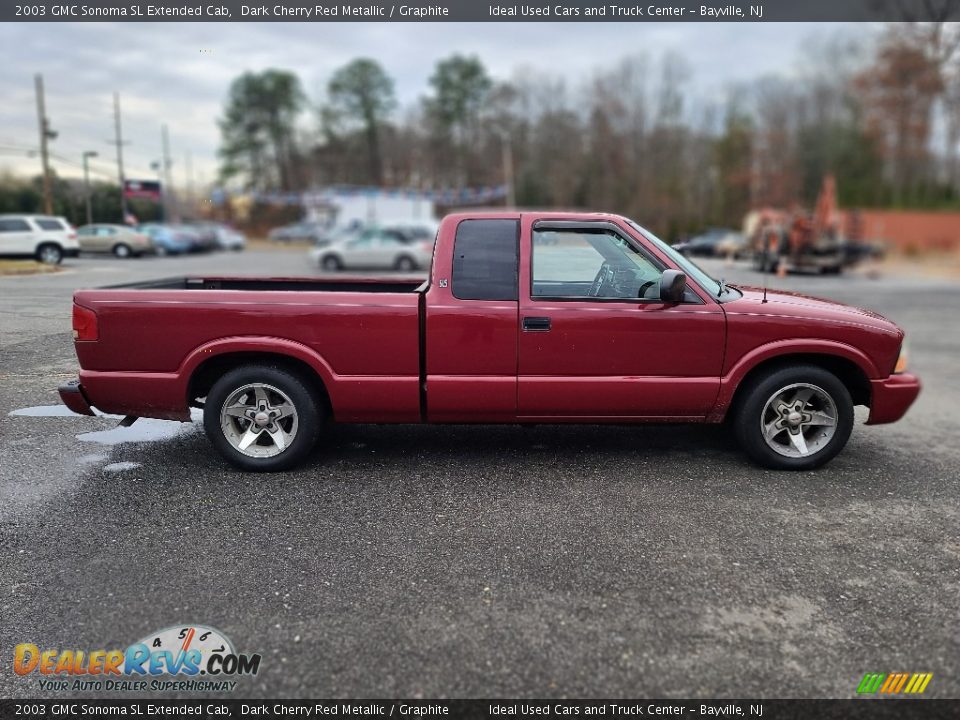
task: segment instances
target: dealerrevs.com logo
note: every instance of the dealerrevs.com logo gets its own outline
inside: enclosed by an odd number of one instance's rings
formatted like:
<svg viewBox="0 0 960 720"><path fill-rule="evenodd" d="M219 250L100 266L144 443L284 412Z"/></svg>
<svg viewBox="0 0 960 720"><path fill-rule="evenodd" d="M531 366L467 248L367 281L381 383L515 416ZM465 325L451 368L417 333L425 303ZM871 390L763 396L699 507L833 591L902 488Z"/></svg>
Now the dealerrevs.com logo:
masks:
<svg viewBox="0 0 960 720"><path fill-rule="evenodd" d="M14 652L14 672L21 676L38 676L40 691L146 691L232 691L237 683L232 677L257 674L261 659L259 654L237 654L232 643L223 633L202 624L170 627L150 635L122 650L41 649L35 644L23 643L16 646Z"/></svg>

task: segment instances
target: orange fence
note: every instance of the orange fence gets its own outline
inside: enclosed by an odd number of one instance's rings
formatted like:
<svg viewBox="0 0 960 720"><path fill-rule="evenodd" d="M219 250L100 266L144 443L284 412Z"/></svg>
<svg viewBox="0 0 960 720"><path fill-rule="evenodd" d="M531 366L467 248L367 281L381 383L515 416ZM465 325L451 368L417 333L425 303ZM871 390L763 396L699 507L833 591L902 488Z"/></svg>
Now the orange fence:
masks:
<svg viewBox="0 0 960 720"><path fill-rule="evenodd" d="M844 211L845 227L849 228L853 225L860 225L858 234L867 240L885 242L890 248L907 252L960 249L960 212L873 210Z"/></svg>

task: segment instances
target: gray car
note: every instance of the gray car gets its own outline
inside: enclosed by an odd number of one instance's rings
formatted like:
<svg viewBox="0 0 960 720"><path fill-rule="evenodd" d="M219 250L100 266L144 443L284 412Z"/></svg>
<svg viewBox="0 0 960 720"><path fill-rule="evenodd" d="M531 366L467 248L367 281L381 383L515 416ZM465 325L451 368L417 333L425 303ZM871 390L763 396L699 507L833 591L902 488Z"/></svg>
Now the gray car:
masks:
<svg viewBox="0 0 960 720"><path fill-rule="evenodd" d="M318 223L306 222L298 222L270 230L269 239L273 241L289 242L294 241L307 241L315 243L325 238L327 230L326 227Z"/></svg>
<svg viewBox="0 0 960 720"><path fill-rule="evenodd" d="M433 240L412 239L408 234L397 228L369 228L357 234L341 237L329 245L315 248L311 252L312 259L323 269L329 271L336 271L344 269L388 269L404 272L411 272L428 268L432 258Z"/></svg>

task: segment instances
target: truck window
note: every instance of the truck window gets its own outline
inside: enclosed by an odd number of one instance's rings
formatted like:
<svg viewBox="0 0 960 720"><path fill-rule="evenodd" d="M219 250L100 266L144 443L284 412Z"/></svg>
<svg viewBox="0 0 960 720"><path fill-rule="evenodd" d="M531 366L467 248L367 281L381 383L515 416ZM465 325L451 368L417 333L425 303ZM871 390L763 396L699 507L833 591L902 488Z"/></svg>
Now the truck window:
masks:
<svg viewBox="0 0 960 720"><path fill-rule="evenodd" d="M574 229L566 230L535 230L533 238L533 283L532 296L537 297L629 299L654 298L658 295L661 269L623 238L611 231Z"/></svg>
<svg viewBox="0 0 960 720"><path fill-rule="evenodd" d="M454 247L452 289L454 297L465 300L518 300L519 221L506 219L463 220L457 227Z"/></svg>

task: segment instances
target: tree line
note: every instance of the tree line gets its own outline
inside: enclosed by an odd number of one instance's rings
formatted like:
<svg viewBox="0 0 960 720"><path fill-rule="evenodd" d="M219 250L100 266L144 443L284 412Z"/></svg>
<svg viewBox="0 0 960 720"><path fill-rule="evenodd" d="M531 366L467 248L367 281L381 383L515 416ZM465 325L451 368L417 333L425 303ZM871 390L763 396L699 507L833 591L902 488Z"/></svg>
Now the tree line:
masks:
<svg viewBox="0 0 960 720"><path fill-rule="evenodd" d="M812 205L824 174L835 174L843 206L939 208L960 207L960 170L955 149L960 141L960 37L951 23L896 23L869 39L836 38L809 42L798 78L767 77L726 89L724 101L702 101L691 84L693 68L678 54L630 56L579 84L545 72L522 72L509 79L493 78L477 56L456 54L436 63L421 101L401 107L389 71L371 58L358 58L332 73L323 97L310 102L296 74L279 68L245 73L232 82L221 119L221 180L236 186L259 191L297 191L330 183L435 188L500 185L510 173L517 205L603 209L625 213L670 236L714 225L737 225L750 207Z"/></svg>

